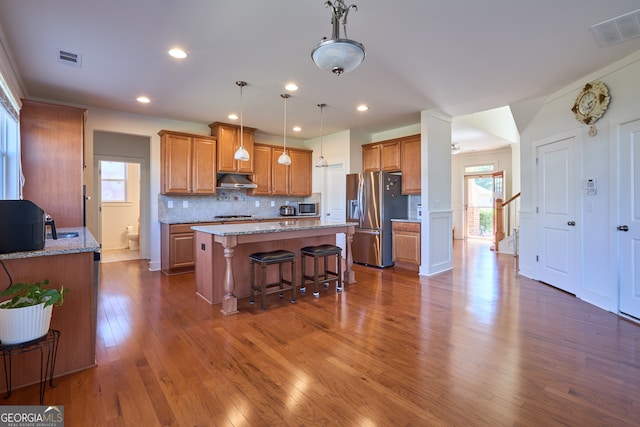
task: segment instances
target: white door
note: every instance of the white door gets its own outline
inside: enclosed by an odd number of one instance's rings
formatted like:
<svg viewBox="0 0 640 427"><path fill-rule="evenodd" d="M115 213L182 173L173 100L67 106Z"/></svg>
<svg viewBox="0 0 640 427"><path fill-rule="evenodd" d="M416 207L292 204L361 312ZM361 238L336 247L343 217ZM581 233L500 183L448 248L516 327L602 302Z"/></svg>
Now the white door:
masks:
<svg viewBox="0 0 640 427"><path fill-rule="evenodd" d="M325 168L325 197L324 206L322 206L322 218L331 221L346 221L346 176L343 164L332 164ZM346 236L342 233L336 234L336 244L346 251Z"/></svg>
<svg viewBox="0 0 640 427"><path fill-rule="evenodd" d="M618 184L619 190L619 205L618 228L620 269L619 274L619 311L640 319L640 263L640 120L625 124L620 127Z"/></svg>
<svg viewBox="0 0 640 427"><path fill-rule="evenodd" d="M324 205L322 215L326 220L343 221L346 219L345 201L346 195L346 176L344 170L343 164L333 164L325 168L326 174L325 191L326 195L325 206Z"/></svg>
<svg viewBox="0 0 640 427"><path fill-rule="evenodd" d="M578 285L577 274L577 261L579 254L576 244L577 230L575 200L580 190L580 184L577 178L574 159L577 157L575 137L571 137L537 147L538 209L538 221L537 279L541 281L576 295Z"/></svg>

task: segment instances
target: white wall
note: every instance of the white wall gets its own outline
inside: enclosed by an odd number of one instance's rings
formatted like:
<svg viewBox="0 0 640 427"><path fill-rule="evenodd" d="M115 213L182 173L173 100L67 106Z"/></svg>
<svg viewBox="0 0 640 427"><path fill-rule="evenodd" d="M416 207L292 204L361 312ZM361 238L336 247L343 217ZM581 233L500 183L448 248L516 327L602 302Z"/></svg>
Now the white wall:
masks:
<svg viewBox="0 0 640 427"><path fill-rule="evenodd" d="M541 249L536 246L536 186L535 147L536 141L542 141L563 134L576 133L580 142L580 159L578 160L580 179L594 178L598 179L598 194L587 199L582 191L577 197L576 222L579 227L578 247L583 250L575 254L580 268L579 276L580 284L577 296L610 311L617 311L617 268L611 252L616 247L607 243L615 240L615 218L611 218L609 203L616 204L615 189L610 179L610 154L615 148L616 141L611 131L619 117L626 117L633 113L640 115L640 51L599 71L580 79L547 98L538 112L521 134L521 212L520 273L536 279L536 255ZM586 83L595 80L603 81L609 88L611 99L608 111L596 124L599 133L594 137L587 136L588 126L579 123L570 110L578 93Z"/></svg>

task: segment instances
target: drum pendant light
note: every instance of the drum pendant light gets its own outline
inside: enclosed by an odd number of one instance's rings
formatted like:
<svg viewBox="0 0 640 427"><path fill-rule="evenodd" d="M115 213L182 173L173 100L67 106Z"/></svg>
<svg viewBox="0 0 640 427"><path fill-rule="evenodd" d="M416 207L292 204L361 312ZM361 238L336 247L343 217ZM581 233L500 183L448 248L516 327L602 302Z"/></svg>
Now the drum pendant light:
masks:
<svg viewBox="0 0 640 427"><path fill-rule="evenodd" d="M241 161L249 161L250 157L248 151L244 148L243 141L243 87L247 85L247 83L243 81L237 81L236 83L240 88L240 146L234 154L234 159Z"/></svg>
<svg viewBox="0 0 640 427"><path fill-rule="evenodd" d="M284 138L283 143L284 141L284 150L282 154L278 157L278 163L282 165L291 165L291 157L287 154L286 145L287 123L287 99L291 96L288 94L281 94L281 96L284 100L284 127L283 132Z"/></svg>

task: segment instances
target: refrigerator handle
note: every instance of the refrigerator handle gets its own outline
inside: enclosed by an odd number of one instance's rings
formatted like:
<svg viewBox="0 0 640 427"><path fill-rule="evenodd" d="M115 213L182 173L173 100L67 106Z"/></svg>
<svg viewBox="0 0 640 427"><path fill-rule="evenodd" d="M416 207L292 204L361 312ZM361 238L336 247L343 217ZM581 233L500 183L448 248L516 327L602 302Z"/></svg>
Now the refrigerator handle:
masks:
<svg viewBox="0 0 640 427"><path fill-rule="evenodd" d="M358 209L358 215L359 225L362 226L363 216L364 212L363 211L363 207L362 202L363 194L364 180L362 175L359 176L358 187L357 197Z"/></svg>

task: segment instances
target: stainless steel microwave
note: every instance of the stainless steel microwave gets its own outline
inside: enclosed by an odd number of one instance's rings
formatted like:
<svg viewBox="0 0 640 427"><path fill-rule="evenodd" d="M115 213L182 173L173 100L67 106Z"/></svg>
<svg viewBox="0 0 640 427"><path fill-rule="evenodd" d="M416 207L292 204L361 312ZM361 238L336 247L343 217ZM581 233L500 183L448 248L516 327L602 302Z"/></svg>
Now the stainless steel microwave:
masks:
<svg viewBox="0 0 640 427"><path fill-rule="evenodd" d="M319 215L318 210L318 205L317 203L307 202L299 202L298 205L298 215L302 216L304 215L311 216L315 216Z"/></svg>

